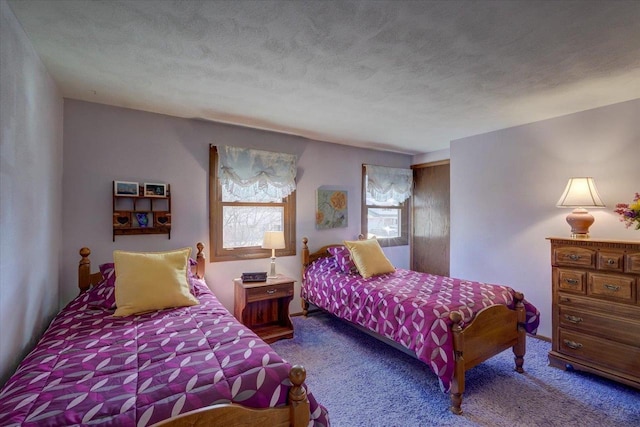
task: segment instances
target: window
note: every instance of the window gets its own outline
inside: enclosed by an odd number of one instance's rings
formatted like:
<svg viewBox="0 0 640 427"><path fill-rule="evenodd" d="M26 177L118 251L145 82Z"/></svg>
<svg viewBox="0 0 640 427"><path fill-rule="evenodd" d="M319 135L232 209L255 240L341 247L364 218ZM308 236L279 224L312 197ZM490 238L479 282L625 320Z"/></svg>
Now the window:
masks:
<svg viewBox="0 0 640 427"><path fill-rule="evenodd" d="M408 244L409 230L408 207L412 184L412 171L408 169L392 168L369 165L363 165L362 172L362 230L367 238L376 237L382 246L396 246Z"/></svg>
<svg viewBox="0 0 640 427"><path fill-rule="evenodd" d="M267 258L271 256L271 250L261 248L264 231L284 231L286 248L276 251L277 256L295 255L295 178L296 158L292 155L233 147L212 147L210 149L210 221L211 261L226 261L244 259Z"/></svg>

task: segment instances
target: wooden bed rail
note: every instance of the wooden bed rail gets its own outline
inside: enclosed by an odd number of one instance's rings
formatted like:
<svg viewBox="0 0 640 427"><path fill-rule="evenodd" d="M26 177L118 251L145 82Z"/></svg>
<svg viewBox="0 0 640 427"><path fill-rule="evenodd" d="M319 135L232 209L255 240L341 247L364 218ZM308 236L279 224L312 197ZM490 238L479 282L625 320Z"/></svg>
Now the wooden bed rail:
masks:
<svg viewBox="0 0 640 427"><path fill-rule="evenodd" d="M81 257L78 269L78 286L81 293L85 292L93 286L97 285L102 279L102 274L99 272L91 273L91 262L89 258L91 251L87 246L80 249L79 253ZM205 273L206 259L204 252L204 244L199 241L196 245L197 250L196 261L196 265L192 267L192 272L200 279L204 278Z"/></svg>

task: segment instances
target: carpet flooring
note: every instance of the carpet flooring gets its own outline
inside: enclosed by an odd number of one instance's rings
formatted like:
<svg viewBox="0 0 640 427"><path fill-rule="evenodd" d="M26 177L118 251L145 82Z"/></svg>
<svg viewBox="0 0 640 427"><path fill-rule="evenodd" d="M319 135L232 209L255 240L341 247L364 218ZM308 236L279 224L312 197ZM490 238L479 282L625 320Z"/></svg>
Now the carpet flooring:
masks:
<svg viewBox="0 0 640 427"><path fill-rule="evenodd" d="M512 352L507 350L467 372L467 382L462 407L464 412L460 417L449 412L449 397L440 390L436 376L421 362L377 340L325 313L316 313L306 318L300 316L292 318L295 329L295 339L278 341L271 346L290 363L304 365L307 371L307 384L318 401L328 409L332 427L385 426L574 426L587 427L640 426L640 391L596 376L576 371L564 371L549 367L547 359L550 343L534 338L528 338L523 375L515 372Z"/></svg>

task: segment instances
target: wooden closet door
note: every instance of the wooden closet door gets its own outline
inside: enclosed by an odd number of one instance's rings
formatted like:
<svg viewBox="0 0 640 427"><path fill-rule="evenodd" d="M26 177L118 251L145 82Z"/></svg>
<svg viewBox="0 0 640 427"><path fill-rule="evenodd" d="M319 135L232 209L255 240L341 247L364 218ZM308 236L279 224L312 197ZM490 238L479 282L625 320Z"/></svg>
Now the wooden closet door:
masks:
<svg viewBox="0 0 640 427"><path fill-rule="evenodd" d="M414 174L414 184L412 216L413 232L412 239L411 266L412 270L446 276L449 275L450 229L450 168L449 161L413 166Z"/></svg>

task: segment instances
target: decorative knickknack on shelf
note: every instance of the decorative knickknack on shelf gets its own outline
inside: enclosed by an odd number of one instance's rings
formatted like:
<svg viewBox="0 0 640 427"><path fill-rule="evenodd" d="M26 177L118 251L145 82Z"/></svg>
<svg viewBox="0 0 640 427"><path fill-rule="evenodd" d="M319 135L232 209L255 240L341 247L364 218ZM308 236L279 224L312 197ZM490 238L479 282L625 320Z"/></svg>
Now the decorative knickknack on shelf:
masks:
<svg viewBox="0 0 640 427"><path fill-rule="evenodd" d="M145 183L141 186L138 182L118 181L113 181L113 242L116 235L163 234L167 234L169 239L171 234L171 196L169 184Z"/></svg>
<svg viewBox="0 0 640 427"><path fill-rule="evenodd" d="M148 218L148 213L146 212L137 212L136 215L136 219L140 228L148 227L147 226L149 221Z"/></svg>
<svg viewBox="0 0 640 427"><path fill-rule="evenodd" d="M614 212L620 215L620 221L625 223L626 228L634 227L635 230L640 230L640 193L636 192L632 203L628 204L620 203L616 204L616 208Z"/></svg>

